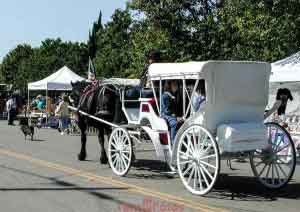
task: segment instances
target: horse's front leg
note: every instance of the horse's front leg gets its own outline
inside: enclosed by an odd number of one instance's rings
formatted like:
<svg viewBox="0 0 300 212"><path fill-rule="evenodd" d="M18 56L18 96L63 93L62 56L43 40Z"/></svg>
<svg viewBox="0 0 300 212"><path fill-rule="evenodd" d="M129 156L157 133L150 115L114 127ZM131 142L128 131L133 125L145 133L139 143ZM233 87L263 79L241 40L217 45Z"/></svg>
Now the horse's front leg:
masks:
<svg viewBox="0 0 300 212"><path fill-rule="evenodd" d="M85 160L87 155L86 150L86 143L87 139L86 132L86 128L87 128L84 123L79 123L79 127L81 132L81 149L79 154L78 155L78 160L83 161Z"/></svg>
<svg viewBox="0 0 300 212"><path fill-rule="evenodd" d="M98 129L98 139L100 146L100 163L103 164L107 164L108 162L108 160L105 149L105 141L107 141L107 135L106 130L102 127Z"/></svg>

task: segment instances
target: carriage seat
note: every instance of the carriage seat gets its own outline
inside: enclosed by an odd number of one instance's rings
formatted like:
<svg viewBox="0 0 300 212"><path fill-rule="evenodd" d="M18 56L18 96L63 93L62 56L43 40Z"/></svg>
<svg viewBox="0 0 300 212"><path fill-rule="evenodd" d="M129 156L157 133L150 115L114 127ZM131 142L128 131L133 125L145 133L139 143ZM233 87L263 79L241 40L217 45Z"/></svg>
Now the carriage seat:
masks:
<svg viewBox="0 0 300 212"><path fill-rule="evenodd" d="M208 129L218 138L218 142L223 149L231 152L238 151L244 151L258 149L267 145L266 130L264 126L264 113L268 100L268 85L271 66L269 64L260 62L240 62L224 63L220 62L218 63L208 63L203 73L208 84L207 91L207 100L205 104L202 123Z"/></svg>

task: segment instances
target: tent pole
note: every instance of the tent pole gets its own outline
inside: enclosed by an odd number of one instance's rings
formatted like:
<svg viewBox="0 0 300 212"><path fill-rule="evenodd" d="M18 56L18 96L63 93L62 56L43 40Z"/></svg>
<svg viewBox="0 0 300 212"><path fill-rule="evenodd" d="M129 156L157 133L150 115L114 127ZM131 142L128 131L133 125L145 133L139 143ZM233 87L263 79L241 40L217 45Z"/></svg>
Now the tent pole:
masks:
<svg viewBox="0 0 300 212"><path fill-rule="evenodd" d="M46 125L48 128L48 110L47 112L48 106L48 83L47 81L46 88L46 111L45 109L46 113Z"/></svg>
<svg viewBox="0 0 300 212"><path fill-rule="evenodd" d="M30 100L30 92L29 87L27 93L28 93L27 96L27 105L26 110L28 114L29 112L30 106L29 108Z"/></svg>

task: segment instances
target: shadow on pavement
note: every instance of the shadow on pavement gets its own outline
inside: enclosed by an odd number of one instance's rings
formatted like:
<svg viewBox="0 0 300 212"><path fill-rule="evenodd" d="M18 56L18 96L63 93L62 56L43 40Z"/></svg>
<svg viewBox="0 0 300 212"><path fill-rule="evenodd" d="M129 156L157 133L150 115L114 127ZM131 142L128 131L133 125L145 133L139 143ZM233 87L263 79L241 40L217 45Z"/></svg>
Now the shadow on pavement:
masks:
<svg viewBox="0 0 300 212"><path fill-rule="evenodd" d="M148 160L138 159L140 160L136 160L132 165L132 170L134 170L138 172L139 173L134 173L130 172L125 176L128 178L144 179L159 180L172 178L172 176L166 174L162 174L165 172L170 171L169 168L167 164L161 161L155 160ZM141 173L142 171L146 171L148 173Z"/></svg>
<svg viewBox="0 0 300 212"><path fill-rule="evenodd" d="M115 203L120 206L125 207L137 209L139 211L146 212L146 210L142 208L138 205L131 204L118 199L110 195L99 192L99 191L106 190L127 190L127 188L111 187L81 187L75 184L71 183L61 180L58 179L61 177L65 177L68 175L64 175L59 177L49 177L41 175L35 173L14 168L5 166L6 165L0 165L0 168L6 169L12 171L22 174L29 175L31 176L40 178L51 181L50 185L51 184L53 184L57 186L62 186L60 187L50 187L48 188L44 187L38 188L40 187L24 188L1 188L0 186L0 191L6 192L17 191L79 191L93 196L100 199L105 200L111 201Z"/></svg>
<svg viewBox="0 0 300 212"><path fill-rule="evenodd" d="M291 182L284 188L276 191L272 191L267 189L257 181L255 177L241 176L230 176L221 174L213 190L208 194L204 197L211 198L227 200L252 201L275 201L279 198L292 199L300 199L300 184Z"/></svg>

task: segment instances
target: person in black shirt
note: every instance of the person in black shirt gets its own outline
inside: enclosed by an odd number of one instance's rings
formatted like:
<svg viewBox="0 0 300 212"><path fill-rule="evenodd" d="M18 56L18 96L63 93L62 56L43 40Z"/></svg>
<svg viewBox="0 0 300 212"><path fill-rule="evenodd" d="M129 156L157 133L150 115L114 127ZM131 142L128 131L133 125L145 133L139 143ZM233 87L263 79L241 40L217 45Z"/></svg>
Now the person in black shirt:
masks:
<svg viewBox="0 0 300 212"><path fill-rule="evenodd" d="M140 78L141 80L141 87L145 87L147 86L148 76L148 70L149 66L153 63L156 63L160 61L160 52L158 51L152 51L148 54L147 59L148 57L148 62L145 67L142 73Z"/></svg>
<svg viewBox="0 0 300 212"><path fill-rule="evenodd" d="M277 110L278 116L285 115L287 104L288 100L293 101L293 97L289 89L285 88L280 88L277 90L276 99L276 100L272 108L266 112L265 117L266 118L272 114Z"/></svg>
<svg viewBox="0 0 300 212"><path fill-rule="evenodd" d="M278 114L279 115L285 115L286 108L288 100L293 101L293 96L291 94L290 90L286 88L281 88L279 89L278 89L276 97L276 101L281 101L281 104L277 110Z"/></svg>

